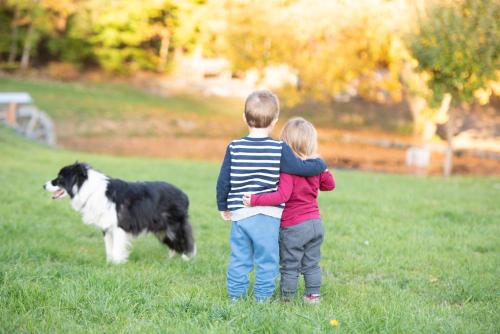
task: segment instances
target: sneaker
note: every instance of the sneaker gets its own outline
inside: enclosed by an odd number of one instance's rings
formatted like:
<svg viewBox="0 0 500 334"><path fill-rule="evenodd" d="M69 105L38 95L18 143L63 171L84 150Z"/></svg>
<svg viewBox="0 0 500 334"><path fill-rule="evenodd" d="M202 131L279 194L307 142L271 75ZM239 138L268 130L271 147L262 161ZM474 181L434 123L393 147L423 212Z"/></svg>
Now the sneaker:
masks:
<svg viewBox="0 0 500 334"><path fill-rule="evenodd" d="M229 297L229 302L232 304L236 303L244 298L242 297Z"/></svg>
<svg viewBox="0 0 500 334"><path fill-rule="evenodd" d="M255 299L257 303L261 304L270 303L271 301L271 297L256 297Z"/></svg>
<svg viewBox="0 0 500 334"><path fill-rule="evenodd" d="M294 300L294 295L292 294L288 294L286 295L282 294L280 298L282 303L288 303L292 302L293 298Z"/></svg>
<svg viewBox="0 0 500 334"><path fill-rule="evenodd" d="M321 300L320 294L309 294L311 295L306 295L303 297L304 301L305 302L309 304L320 304L320 300Z"/></svg>

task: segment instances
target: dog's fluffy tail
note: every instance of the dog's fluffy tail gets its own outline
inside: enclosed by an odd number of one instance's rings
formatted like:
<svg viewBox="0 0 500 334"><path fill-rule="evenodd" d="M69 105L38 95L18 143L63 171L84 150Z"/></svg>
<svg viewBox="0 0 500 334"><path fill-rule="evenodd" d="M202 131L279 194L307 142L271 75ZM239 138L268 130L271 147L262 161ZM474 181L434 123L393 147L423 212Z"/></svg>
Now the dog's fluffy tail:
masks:
<svg viewBox="0 0 500 334"><path fill-rule="evenodd" d="M182 259L187 261L193 258L196 254L196 246L193 235L192 227L188 219L186 219L182 227L185 240L186 244L185 245L185 249L182 255Z"/></svg>

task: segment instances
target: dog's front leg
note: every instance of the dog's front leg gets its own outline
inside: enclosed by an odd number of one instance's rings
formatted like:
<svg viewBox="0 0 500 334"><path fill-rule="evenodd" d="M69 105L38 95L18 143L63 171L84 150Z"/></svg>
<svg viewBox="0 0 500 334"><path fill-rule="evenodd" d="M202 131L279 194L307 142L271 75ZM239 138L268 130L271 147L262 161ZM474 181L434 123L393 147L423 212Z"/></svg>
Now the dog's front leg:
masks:
<svg viewBox="0 0 500 334"><path fill-rule="evenodd" d="M112 261L113 243L113 235L109 229L105 231L103 231L104 237L105 248L106 254L106 258L108 262L114 262Z"/></svg>
<svg viewBox="0 0 500 334"><path fill-rule="evenodd" d="M126 262L128 258L128 250L129 238L127 233L122 229L118 227L113 227L108 233L112 234L111 239L112 237L111 257L109 261L116 264L120 264Z"/></svg>

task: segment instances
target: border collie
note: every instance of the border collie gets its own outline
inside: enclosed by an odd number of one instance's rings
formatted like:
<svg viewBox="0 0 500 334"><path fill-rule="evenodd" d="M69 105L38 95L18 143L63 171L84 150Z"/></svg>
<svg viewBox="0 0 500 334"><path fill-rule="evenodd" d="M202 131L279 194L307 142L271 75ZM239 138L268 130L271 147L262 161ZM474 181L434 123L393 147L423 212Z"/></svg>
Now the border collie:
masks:
<svg viewBox="0 0 500 334"><path fill-rule="evenodd" d="M62 168L55 179L44 184L43 188L52 193L52 199L57 200L69 195L72 207L82 215L83 223L91 225L95 225L103 231L107 261L117 264L126 262L129 254L128 246L131 239L142 232L152 232L163 243L169 248L171 257L177 253L182 254L183 260L188 260L195 255L196 249L188 216L189 201L187 195L175 186L164 182L137 182L133 183L111 178L93 169L86 163L76 163Z"/></svg>

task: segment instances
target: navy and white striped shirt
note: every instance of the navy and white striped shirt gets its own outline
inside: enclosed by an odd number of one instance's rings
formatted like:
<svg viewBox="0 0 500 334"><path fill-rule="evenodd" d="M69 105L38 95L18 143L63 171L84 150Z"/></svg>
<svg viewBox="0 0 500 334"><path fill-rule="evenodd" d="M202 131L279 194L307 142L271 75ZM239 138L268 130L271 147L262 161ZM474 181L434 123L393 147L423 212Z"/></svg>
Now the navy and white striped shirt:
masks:
<svg viewBox="0 0 500 334"><path fill-rule="evenodd" d="M269 138L253 138L248 137L235 140L229 145L229 150L231 158L230 173L230 191L227 197L227 208L232 211L243 208L242 197L244 193L248 193L252 194L276 191L279 179L281 156L283 142L274 140Z"/></svg>
<svg viewBox="0 0 500 334"><path fill-rule="evenodd" d="M279 179L279 172L303 176L317 175L326 169L326 164L320 159L300 160L286 143L268 138L244 137L233 141L228 145L224 159L217 182L217 203L219 211L248 209L243 206L242 197L244 193L263 193L276 191Z"/></svg>

